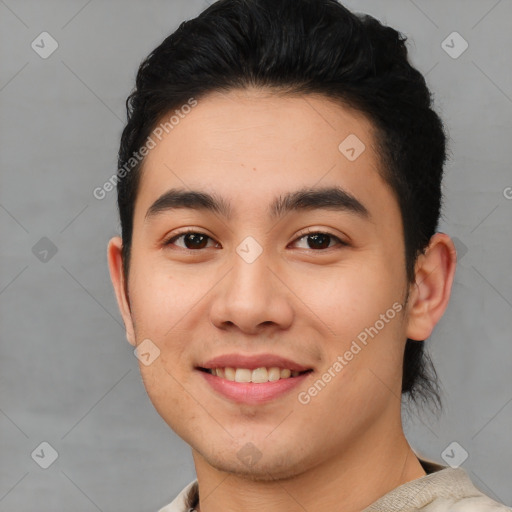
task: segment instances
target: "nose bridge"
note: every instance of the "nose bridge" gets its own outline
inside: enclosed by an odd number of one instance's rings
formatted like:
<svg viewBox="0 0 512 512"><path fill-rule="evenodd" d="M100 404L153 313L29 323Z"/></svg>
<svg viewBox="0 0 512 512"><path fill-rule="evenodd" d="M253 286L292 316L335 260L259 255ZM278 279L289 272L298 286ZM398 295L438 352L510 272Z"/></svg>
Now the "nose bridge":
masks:
<svg viewBox="0 0 512 512"><path fill-rule="evenodd" d="M292 319L292 311L284 288L280 286L271 270L272 262L270 251L266 249L253 237L247 237L236 247L232 257L232 267L223 284L216 295L215 302L212 308L212 322L218 326L232 324L247 332L254 331L262 324L273 323L285 328Z"/></svg>
<svg viewBox="0 0 512 512"><path fill-rule="evenodd" d="M261 309L271 302L273 283L271 281L273 277L268 267L271 263L268 249L264 249L253 237L246 237L236 248L233 258L233 266L230 278L230 284L229 288L226 292L229 299L235 301L235 305L241 303L254 311Z"/></svg>

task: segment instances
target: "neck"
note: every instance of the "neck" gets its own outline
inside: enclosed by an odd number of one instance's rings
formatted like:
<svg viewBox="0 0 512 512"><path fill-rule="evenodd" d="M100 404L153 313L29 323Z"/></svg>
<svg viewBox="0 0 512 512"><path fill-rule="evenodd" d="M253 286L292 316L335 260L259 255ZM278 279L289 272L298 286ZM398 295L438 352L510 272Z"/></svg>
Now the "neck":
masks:
<svg viewBox="0 0 512 512"><path fill-rule="evenodd" d="M387 430L383 430L383 425L374 425L366 434L351 442L349 447L315 465L300 470L292 477L281 480L256 481L230 473L219 471L206 462L199 453L193 449L193 453L200 493L200 502L196 510L200 512L233 512L243 510L247 512L281 512L285 510L291 512L318 512L326 510L342 510L346 512L356 512L362 510L384 495L399 486L426 474L406 439L400 422L399 428L389 428L389 422Z"/></svg>

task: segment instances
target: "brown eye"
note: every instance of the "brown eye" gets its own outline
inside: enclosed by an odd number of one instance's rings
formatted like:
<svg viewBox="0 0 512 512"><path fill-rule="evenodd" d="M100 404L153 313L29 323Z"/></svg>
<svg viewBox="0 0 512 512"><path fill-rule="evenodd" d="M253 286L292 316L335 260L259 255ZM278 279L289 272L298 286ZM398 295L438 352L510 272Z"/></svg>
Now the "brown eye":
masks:
<svg viewBox="0 0 512 512"><path fill-rule="evenodd" d="M297 239L297 241L306 240L307 247L300 247L303 248L317 250L326 249L332 247L331 242L335 240L339 243L337 244L343 246L348 245L339 238L333 235L328 233L318 232L312 232L303 235Z"/></svg>
<svg viewBox="0 0 512 512"><path fill-rule="evenodd" d="M213 239L204 233L189 231L175 236L170 239L164 244L165 246L176 245L185 249L191 250L195 250L202 249L206 248L209 240L213 241ZM183 245L175 244L176 241L182 239Z"/></svg>

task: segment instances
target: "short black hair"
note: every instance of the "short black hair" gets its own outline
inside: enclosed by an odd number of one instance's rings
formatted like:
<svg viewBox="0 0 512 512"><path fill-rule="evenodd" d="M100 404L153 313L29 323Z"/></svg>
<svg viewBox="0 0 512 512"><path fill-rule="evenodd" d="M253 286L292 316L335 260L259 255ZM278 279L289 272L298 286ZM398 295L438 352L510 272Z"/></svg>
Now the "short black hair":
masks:
<svg viewBox="0 0 512 512"><path fill-rule="evenodd" d="M441 183L446 154L446 138L442 122L432 107L432 96L421 73L409 63L404 35L368 15L352 13L335 0L219 0L193 19L184 22L141 62L136 79L136 85L126 101L128 122L122 134L118 156L118 201L123 243L123 266L126 283L129 274L134 208L143 163L133 159L162 118L178 108L213 92L222 92L249 87L266 88L280 94L322 94L362 113L371 121L382 162L382 175L393 191L400 208L403 225L407 279L412 284L415 278L415 263L419 254L423 253L437 228L441 206ZM436 372L423 342L407 339L404 355L402 395L415 401L430 402L431 398L442 408ZM127 163L135 162L127 173Z"/></svg>

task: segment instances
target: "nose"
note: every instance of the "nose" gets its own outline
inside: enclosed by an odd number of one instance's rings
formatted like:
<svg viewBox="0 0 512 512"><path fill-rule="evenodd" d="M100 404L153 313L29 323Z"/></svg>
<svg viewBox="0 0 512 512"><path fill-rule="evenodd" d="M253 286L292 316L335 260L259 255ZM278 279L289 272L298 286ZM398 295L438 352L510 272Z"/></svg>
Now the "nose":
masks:
<svg viewBox="0 0 512 512"><path fill-rule="evenodd" d="M268 331L286 329L292 324L294 313L292 306L289 290L277 276L277 270L264 251L255 261L249 262L234 252L232 267L216 289L213 300L210 315L211 322L217 327L224 330L239 330L246 334L258 334L264 330Z"/></svg>

